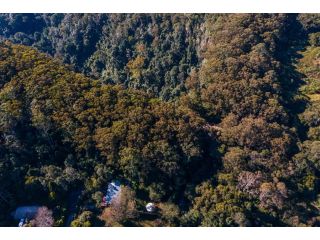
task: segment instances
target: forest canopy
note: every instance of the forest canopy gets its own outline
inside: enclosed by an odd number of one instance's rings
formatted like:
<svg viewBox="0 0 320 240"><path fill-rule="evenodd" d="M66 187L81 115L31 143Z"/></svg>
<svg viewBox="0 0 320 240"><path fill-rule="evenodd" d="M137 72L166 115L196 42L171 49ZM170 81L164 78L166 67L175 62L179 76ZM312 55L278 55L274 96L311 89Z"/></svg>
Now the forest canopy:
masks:
<svg viewBox="0 0 320 240"><path fill-rule="evenodd" d="M27 226L272 226L320 226L320 193L318 188L320 173L320 77L319 73L320 53L320 15L314 14L0 14L0 226L18 225L10 214L21 206L42 206ZM104 205L103 200L109 184L120 181L121 191L110 204ZM146 211L145 205L152 202L153 212Z"/></svg>

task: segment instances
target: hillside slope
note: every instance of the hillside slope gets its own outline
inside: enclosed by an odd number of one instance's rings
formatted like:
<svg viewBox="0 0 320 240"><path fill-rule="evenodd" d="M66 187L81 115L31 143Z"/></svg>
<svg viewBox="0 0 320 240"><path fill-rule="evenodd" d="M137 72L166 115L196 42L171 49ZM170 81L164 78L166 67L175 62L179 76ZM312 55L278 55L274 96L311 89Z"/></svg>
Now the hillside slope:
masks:
<svg viewBox="0 0 320 240"><path fill-rule="evenodd" d="M0 16L3 38L35 47L19 45L6 41L0 42L0 182L0 225L18 224L12 221L9 212L22 205L44 205L53 211L54 225L59 226L143 226L320 226L319 182L320 176L319 93L320 15L296 14L222 14L218 15L144 14L66 14L4 15ZM124 191L110 207L101 203L109 183L120 181ZM149 202L155 203L157 211L152 213L146 212L145 205Z"/></svg>

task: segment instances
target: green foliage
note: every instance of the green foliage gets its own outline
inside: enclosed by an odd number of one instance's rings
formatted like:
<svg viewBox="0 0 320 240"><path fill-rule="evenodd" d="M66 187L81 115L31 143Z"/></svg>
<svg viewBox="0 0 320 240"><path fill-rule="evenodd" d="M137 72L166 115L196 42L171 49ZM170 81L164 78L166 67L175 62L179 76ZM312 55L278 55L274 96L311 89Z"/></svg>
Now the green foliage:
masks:
<svg viewBox="0 0 320 240"><path fill-rule="evenodd" d="M299 226L320 226L319 198L320 160L320 107L319 43L320 19L318 14L86 14L0 14L0 218L0 223L7 223L10 212L22 204L40 204L52 209L56 227L69 224L70 214L78 216L72 221L71 226L101 226L99 216L110 226ZM101 204L107 185L116 178L123 183L120 196L108 207L103 210ZM145 202L155 202L159 212L152 214L145 212Z"/></svg>
<svg viewBox="0 0 320 240"><path fill-rule="evenodd" d="M163 203L159 205L160 210L162 219L170 226L177 226L178 222L179 224L180 212L179 207L172 203Z"/></svg>
<svg viewBox="0 0 320 240"><path fill-rule="evenodd" d="M309 39L310 42L310 45L315 47L319 47L320 45L320 34L319 32L317 33L310 34L310 39L309 37L310 41Z"/></svg>
<svg viewBox="0 0 320 240"><path fill-rule="evenodd" d="M204 155L202 146L205 138L204 131L201 127L204 120L186 108L155 100L151 96L140 91L127 90L119 86L103 85L82 75L70 71L55 61L33 49L18 45L8 43L1 43L0 72L6 72L9 65L13 75L6 74L6 83L0 90L1 137L4 141L1 159L11 158L12 168L20 172L17 182L22 181L23 190L15 199L22 201L21 197L28 193L29 202L37 201L38 193L42 196L40 201L52 205L64 205L72 192L83 189L83 198L90 200L93 193L104 190L109 182L114 178L126 179L135 190L153 188L162 190L161 198L167 198L177 191L181 191L187 182L186 175L190 174L193 166L199 164ZM73 225L87 225L86 221L75 221ZM94 196L97 207L99 201ZM18 170L19 165L23 168Z"/></svg>
<svg viewBox="0 0 320 240"><path fill-rule="evenodd" d="M141 89L151 92L165 99L170 99L178 96L185 91L184 82L192 68L199 65L199 53L205 40L203 25L205 18L205 14L20 14L14 15L0 14L0 36L16 43L33 46L60 59L64 62L72 65L75 69L94 77L101 78L103 82L121 84L132 88Z"/></svg>
<svg viewBox="0 0 320 240"><path fill-rule="evenodd" d="M76 219L72 221L70 226L73 227L88 227L97 226L99 225L99 221L92 212L88 211L85 211L81 213Z"/></svg>
<svg viewBox="0 0 320 240"><path fill-rule="evenodd" d="M194 199L191 210L184 216L183 222L186 224L206 226L234 226L246 224L247 220L243 220L242 222L237 222L237 216L240 212L243 214L246 208L246 202L243 194L239 191L233 185L231 180L228 175L220 175L219 183L215 188L209 183L211 182L206 182L198 186L196 190L197 195Z"/></svg>

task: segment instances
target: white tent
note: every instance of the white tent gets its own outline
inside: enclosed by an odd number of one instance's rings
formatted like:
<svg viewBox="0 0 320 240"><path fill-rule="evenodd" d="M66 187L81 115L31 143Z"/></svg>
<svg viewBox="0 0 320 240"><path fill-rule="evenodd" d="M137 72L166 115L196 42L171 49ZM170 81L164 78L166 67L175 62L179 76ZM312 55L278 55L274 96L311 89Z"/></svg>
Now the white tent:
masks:
<svg viewBox="0 0 320 240"><path fill-rule="evenodd" d="M147 213L148 212L154 212L156 209L156 207L154 203L148 203L146 206Z"/></svg>

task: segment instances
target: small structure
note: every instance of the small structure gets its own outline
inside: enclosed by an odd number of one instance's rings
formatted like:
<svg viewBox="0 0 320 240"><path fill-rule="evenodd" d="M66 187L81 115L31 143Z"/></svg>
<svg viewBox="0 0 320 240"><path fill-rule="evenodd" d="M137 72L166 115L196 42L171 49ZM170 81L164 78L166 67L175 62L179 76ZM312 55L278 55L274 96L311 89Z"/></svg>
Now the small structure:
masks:
<svg viewBox="0 0 320 240"><path fill-rule="evenodd" d="M25 222L25 219L21 219L18 225L18 227L23 227Z"/></svg>
<svg viewBox="0 0 320 240"><path fill-rule="evenodd" d="M149 211L151 213L155 211L156 209L156 207L154 203L149 203L146 205L146 209L148 213Z"/></svg>
<svg viewBox="0 0 320 240"><path fill-rule="evenodd" d="M22 207L18 207L15 211L11 213L12 217L16 220L19 220L21 222L22 219L30 219L34 218L37 213L39 208L41 207L37 206L20 206Z"/></svg>
<svg viewBox="0 0 320 240"><path fill-rule="evenodd" d="M114 181L110 183L109 182L106 194L103 198L102 201L102 206L109 206L107 205L111 204L112 200L116 198L119 194L121 190L121 186L119 181Z"/></svg>

